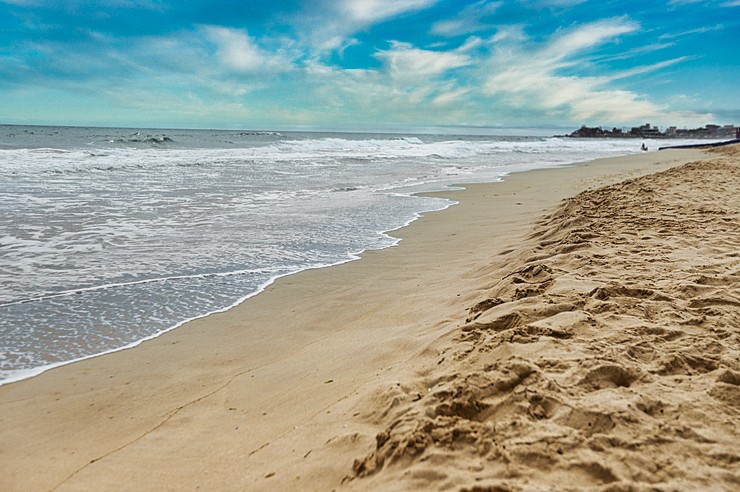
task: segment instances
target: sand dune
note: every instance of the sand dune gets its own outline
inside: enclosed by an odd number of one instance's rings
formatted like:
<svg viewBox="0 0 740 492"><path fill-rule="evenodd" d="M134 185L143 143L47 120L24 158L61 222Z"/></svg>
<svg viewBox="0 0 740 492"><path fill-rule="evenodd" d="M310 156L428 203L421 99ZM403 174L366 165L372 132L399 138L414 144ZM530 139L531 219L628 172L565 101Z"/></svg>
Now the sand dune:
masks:
<svg viewBox="0 0 740 492"><path fill-rule="evenodd" d="M345 485L358 489L393 489L529 490L585 488L604 490L738 490L740 486L740 218L738 147L712 150L712 159L585 192L564 201L555 212L543 218L523 246L498 257L495 264L481 279L480 301L470 307L465 325L434 342L426 351L435 353L437 361L387 395L373 394L367 406L385 402L387 408L368 416L370 423L382 426L374 450L357 459Z"/></svg>

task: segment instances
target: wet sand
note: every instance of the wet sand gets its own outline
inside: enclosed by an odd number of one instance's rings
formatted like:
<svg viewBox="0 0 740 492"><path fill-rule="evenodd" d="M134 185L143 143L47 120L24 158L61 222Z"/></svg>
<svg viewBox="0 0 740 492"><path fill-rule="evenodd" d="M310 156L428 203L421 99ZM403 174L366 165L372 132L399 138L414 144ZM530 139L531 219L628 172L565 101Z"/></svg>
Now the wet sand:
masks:
<svg viewBox="0 0 740 492"><path fill-rule="evenodd" d="M624 489L646 487L730 489L740 484L737 423L740 405L740 266L739 155L736 147L708 151L676 150L595 161L567 168L513 174L502 183L468 186L465 191L443 193L461 203L443 212L433 213L394 234L404 239L398 247L364 254L361 261L286 277L233 310L196 321L138 347L55 369L32 379L0 387L0 490L476 490L538 490L555 487Z"/></svg>

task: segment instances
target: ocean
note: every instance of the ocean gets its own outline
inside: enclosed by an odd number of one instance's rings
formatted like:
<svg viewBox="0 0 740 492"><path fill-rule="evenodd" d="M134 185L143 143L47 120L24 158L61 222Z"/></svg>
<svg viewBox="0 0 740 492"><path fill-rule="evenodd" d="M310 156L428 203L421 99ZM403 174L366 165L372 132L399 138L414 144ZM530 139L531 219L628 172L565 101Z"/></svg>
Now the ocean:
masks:
<svg viewBox="0 0 740 492"><path fill-rule="evenodd" d="M511 172L564 165L589 159L640 152L641 141L488 136L121 129L0 125L0 384L23 379L62 364L137 345L196 318L227 309L256 294L279 277L305 270L330 266L357 259L361 252L391 247L399 242L388 233L427 213L455 204L447 200L414 195L424 191L441 190L460 183L495 182Z"/></svg>

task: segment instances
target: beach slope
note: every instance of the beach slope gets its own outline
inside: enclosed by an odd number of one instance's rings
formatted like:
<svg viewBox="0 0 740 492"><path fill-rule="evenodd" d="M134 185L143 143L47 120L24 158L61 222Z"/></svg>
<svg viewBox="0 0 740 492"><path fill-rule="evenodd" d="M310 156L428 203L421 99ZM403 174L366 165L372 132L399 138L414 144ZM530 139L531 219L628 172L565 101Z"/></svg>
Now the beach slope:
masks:
<svg viewBox="0 0 740 492"><path fill-rule="evenodd" d="M34 378L0 387L0 490L539 490L549 487L628 489L633 486L730 489L740 484L737 423L740 404L740 260L739 159L737 147L709 151L679 150L596 161L566 168L513 174L502 183L468 186L465 191L443 193L461 203L393 233L404 240L396 248L364 254L360 261L282 278L260 295L227 312L195 321L136 348L61 367Z"/></svg>
<svg viewBox="0 0 740 492"><path fill-rule="evenodd" d="M635 490L635 486L677 490L736 490L740 485L740 281L740 199L740 148L711 151L711 157L655 174L578 194L541 219L527 239L484 275L490 282L470 309L466 324L432 344L438 364L393 392L402 403L388 407L374 450L354 465L357 489L399 490L458 487L474 490L520 490L571 489Z"/></svg>

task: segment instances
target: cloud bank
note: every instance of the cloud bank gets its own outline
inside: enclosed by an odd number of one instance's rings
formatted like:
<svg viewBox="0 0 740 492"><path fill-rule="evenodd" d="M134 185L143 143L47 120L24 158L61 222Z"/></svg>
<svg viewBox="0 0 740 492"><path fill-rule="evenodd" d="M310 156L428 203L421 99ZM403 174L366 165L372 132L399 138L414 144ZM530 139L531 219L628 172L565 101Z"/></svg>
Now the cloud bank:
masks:
<svg viewBox="0 0 740 492"><path fill-rule="evenodd" d="M64 100L77 106L80 119L90 118L95 106L109 108L90 123L216 126L378 128L407 126L629 124L648 121L686 125L705 124L715 117L710 110L701 110L703 96L674 81L680 72L703 61L707 54L679 53L683 40L703 36L721 36L738 25L726 22L656 27L638 16L597 11L590 19L573 13L583 11L585 0L522 2L488 1L455 2L440 0L319 0L284 3L285 10L250 11L255 23L224 22L223 12L186 11L192 17L162 27L157 19L171 19L176 4L147 1L107 2L108 11L80 19L80 13L41 7L28 0L1 3L10 6L15 32L6 16L6 32L21 33L0 50L0 96L9 102L0 112L0 118L21 120L21 112L37 111L51 122L63 114L71 114ZM687 2L673 2L666 8L689 9ZM128 20L137 27L123 36ZM734 114L732 108L724 108L720 115ZM107 122L105 115L113 115L119 120Z"/></svg>

